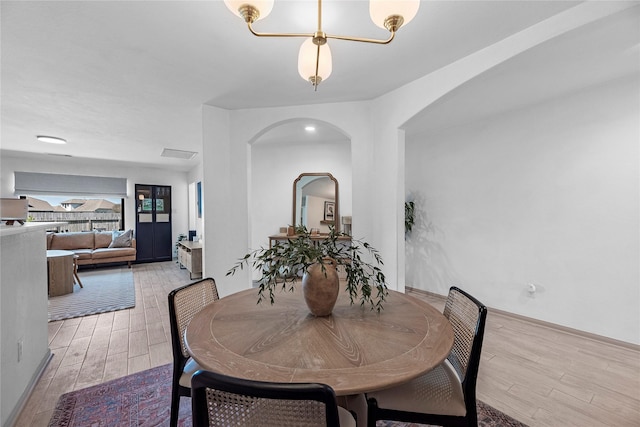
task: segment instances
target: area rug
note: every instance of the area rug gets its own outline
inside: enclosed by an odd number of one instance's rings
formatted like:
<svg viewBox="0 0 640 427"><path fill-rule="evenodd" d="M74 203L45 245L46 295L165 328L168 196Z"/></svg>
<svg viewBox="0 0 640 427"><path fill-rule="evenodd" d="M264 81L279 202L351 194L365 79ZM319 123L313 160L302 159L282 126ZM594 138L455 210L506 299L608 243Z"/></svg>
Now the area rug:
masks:
<svg viewBox="0 0 640 427"><path fill-rule="evenodd" d="M103 267L94 269L82 270L78 273L84 288L81 288L75 283L73 293L48 298L48 308L49 322L54 321L125 309L135 306L135 290L132 269L118 266L119 267Z"/></svg>
<svg viewBox="0 0 640 427"><path fill-rule="evenodd" d="M481 427L527 427L527 426L487 404L477 399L477 404L478 426ZM413 423L406 423L387 421L378 421L375 427L420 427L426 425Z"/></svg>
<svg viewBox="0 0 640 427"><path fill-rule="evenodd" d="M130 427L151 426L168 426L170 414L171 378L172 366L168 364L94 386L64 394L59 398L53 415L49 423L49 427L105 427L126 426ZM482 427L527 427L488 405L478 401L478 425ZM182 397L180 408L178 426L183 427L192 427L190 400ZM385 421L379 421L377 427L411 427L420 425Z"/></svg>

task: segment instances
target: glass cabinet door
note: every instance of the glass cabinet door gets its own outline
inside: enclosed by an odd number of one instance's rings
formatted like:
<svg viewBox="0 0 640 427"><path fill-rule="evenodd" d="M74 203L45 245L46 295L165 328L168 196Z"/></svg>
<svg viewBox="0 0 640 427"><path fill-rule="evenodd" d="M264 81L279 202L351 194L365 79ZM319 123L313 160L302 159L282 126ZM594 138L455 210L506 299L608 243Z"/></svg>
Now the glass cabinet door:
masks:
<svg viewBox="0 0 640 427"><path fill-rule="evenodd" d="M156 219L157 222L170 222L171 204L171 187L167 186L154 186L155 194L155 206L154 204Z"/></svg>
<svg viewBox="0 0 640 427"><path fill-rule="evenodd" d="M171 224L171 186L135 184L136 202L136 232L137 262L166 261L172 259L173 248Z"/></svg>
<svg viewBox="0 0 640 427"><path fill-rule="evenodd" d="M136 193L137 215L137 222L148 223L153 222L153 195L151 186L136 185Z"/></svg>

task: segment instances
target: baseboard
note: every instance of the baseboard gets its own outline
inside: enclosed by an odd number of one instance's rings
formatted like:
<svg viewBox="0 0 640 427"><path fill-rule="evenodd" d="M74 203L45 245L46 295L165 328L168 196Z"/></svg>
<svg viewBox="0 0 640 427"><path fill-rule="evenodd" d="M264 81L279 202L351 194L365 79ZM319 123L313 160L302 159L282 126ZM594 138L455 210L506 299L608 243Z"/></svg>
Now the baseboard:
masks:
<svg viewBox="0 0 640 427"><path fill-rule="evenodd" d="M415 288L409 286L405 286L405 291L418 293L432 297L436 299L442 300L443 302L446 301L447 296L445 295L441 295L433 292Z"/></svg>
<svg viewBox="0 0 640 427"><path fill-rule="evenodd" d="M28 386L25 390L7 419L5 423L4 427L13 427L17 421L35 387L40 379L53 356L53 354L49 348L47 352L35 372L30 381Z"/></svg>
<svg viewBox="0 0 640 427"><path fill-rule="evenodd" d="M640 345L635 344L588 332L568 327L537 319L513 313L503 310L489 307L490 312L499 314L503 316L525 321L541 326L578 336L598 342L614 345L636 351L640 351ZM406 286L405 289L410 292L418 293L446 301L446 296L427 291Z"/></svg>

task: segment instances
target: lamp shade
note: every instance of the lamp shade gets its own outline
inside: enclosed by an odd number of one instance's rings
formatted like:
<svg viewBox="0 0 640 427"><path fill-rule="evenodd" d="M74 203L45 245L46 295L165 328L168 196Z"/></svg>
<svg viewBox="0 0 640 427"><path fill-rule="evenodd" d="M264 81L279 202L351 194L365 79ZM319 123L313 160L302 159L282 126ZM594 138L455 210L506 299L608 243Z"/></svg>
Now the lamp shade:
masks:
<svg viewBox="0 0 640 427"><path fill-rule="evenodd" d="M256 21L267 17L271 12L274 4L274 0L223 0L228 9L237 16L243 18L239 11L239 8L244 5L248 5L252 6L258 10L260 14Z"/></svg>
<svg viewBox="0 0 640 427"><path fill-rule="evenodd" d="M332 58L330 49L328 43L320 46L320 55L318 59L317 51L318 46L314 44L312 38L307 38L301 46L298 59L298 70L300 75L303 79L308 81L316 75L316 59L319 60L318 75L324 81L329 77L332 71Z"/></svg>
<svg viewBox="0 0 640 427"><path fill-rule="evenodd" d="M378 26L385 29L385 21L389 16L396 15L402 16L404 21L403 25L408 24L416 15L420 5L420 0L370 0L369 4L370 16L373 22Z"/></svg>

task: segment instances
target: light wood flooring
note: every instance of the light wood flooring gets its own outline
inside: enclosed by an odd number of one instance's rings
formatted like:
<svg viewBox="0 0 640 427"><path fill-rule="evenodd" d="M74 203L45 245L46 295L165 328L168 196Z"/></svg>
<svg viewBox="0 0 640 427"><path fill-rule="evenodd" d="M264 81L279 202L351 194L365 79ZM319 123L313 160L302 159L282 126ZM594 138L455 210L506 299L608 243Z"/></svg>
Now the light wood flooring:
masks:
<svg viewBox="0 0 640 427"><path fill-rule="evenodd" d="M478 382L478 398L530 426L640 426L640 351L595 340L490 311L488 318ZM172 362L167 302L167 295L170 290L190 282L187 271L179 269L175 262L133 265L137 307L126 310L49 323L49 342L53 356L16 423L20 427L47 426L60 394ZM410 292L414 296L425 299L441 310L445 300L416 292Z"/></svg>

